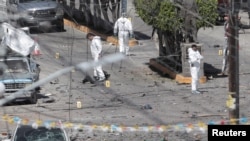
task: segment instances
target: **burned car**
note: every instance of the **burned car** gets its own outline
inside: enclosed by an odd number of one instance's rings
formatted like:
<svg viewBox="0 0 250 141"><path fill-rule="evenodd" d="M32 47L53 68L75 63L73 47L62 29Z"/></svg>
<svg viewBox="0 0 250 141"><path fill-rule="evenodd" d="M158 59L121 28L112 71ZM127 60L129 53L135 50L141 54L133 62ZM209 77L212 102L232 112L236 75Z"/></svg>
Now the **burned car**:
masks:
<svg viewBox="0 0 250 141"><path fill-rule="evenodd" d="M31 54L37 43L31 38L22 30L16 29L9 24L1 24L1 26L3 37L0 46L0 82L4 84L5 88L5 93L2 95L5 97L10 95L20 90L21 94L15 96L15 100L28 100L32 103L37 103L37 95L39 92L40 88L38 87L28 91L27 92L24 88L34 83L39 80L40 68L38 62L37 64Z"/></svg>
<svg viewBox="0 0 250 141"><path fill-rule="evenodd" d="M4 96L7 96L17 91L21 91L21 90L37 81L38 81L39 77L40 69L38 64L34 62L32 58L15 55L9 55L6 57L1 57L0 60L0 82L2 82L5 86L5 91ZM28 91L23 91L21 95L17 95L15 100L28 100L32 103L36 103L37 101L37 95L39 92L39 88L36 88L36 89Z"/></svg>

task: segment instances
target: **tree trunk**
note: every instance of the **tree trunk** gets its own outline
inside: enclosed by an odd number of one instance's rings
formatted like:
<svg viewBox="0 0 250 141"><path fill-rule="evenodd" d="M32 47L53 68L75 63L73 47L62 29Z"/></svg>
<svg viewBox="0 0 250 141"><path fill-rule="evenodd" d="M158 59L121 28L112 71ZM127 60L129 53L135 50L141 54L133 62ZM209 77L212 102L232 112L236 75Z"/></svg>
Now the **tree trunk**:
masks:
<svg viewBox="0 0 250 141"><path fill-rule="evenodd" d="M165 50L166 47L165 47L163 34L161 30L157 30L159 42L159 56L161 57L162 56L166 56L165 52L166 48Z"/></svg>
<svg viewBox="0 0 250 141"><path fill-rule="evenodd" d="M185 37L184 38L186 39L184 39L186 43L192 42L196 42L197 40L197 31L196 22L196 18L193 14L193 13L197 13L197 7L195 1L196 0L189 0L187 1L183 1L182 5L185 7L182 9L181 10L181 17L184 17L184 28L182 32L183 32Z"/></svg>

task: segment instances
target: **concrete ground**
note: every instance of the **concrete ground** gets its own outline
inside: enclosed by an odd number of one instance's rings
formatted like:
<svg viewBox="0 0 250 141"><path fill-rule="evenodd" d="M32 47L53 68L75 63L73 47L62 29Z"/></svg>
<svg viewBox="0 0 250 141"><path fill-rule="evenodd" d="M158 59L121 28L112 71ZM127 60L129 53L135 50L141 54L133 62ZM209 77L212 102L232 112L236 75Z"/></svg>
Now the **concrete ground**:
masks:
<svg viewBox="0 0 250 141"><path fill-rule="evenodd" d="M112 140L161 140L168 137L168 140L192 141L193 140L207 140L207 134L205 125L212 122L218 124L229 123L229 110L226 104L228 97L228 88L229 82L228 77L218 77L215 72L207 74L209 78L207 82L199 85L202 95L192 95L190 92L190 84L180 85L173 80L160 75L149 68L148 63L150 58L158 57L158 50L154 42L148 38L150 35L149 28L146 26L138 26L137 31L143 34L143 28L147 29L144 38L138 38L139 45L131 48L131 56L122 62L122 69L120 69L121 62L115 63L112 68L104 67L111 75L110 81L111 85L110 89L102 88L98 88L101 94L97 97L93 95L89 95L87 90L84 91L86 95L84 101L85 112L77 113L85 118L75 119L96 124L111 123L118 126L113 126L118 132L104 133L97 133L90 137L91 139ZM204 45L204 62L207 66L203 69L212 69L219 72L222 64L222 57L219 53L223 46L224 42L224 32L223 26L216 26L211 29L200 30L198 34L199 42ZM240 81L240 118L248 118L249 108L248 110L249 102L249 74L249 51L248 47L249 29L246 29L244 34L240 31L239 38L240 48L239 52L240 56L240 71L239 75ZM243 21L247 21L246 13L240 13ZM159 133L155 127L158 125L163 125L158 127L166 132ZM100 104L93 105L93 100ZM193 129L189 133L189 125ZM91 91L87 85L82 87L88 88ZM123 132L119 133L123 128ZM135 132L141 130L143 132Z"/></svg>
<svg viewBox="0 0 250 141"><path fill-rule="evenodd" d="M139 44L130 49L132 55L127 57L125 60L103 66L104 70L108 71L111 75L109 83L111 87L105 87L105 85L95 85L88 83L84 84L80 83L84 76L80 71L73 71L71 75L64 75L42 87L42 95L50 94L55 98L55 102L49 103L42 103L41 101L36 105L10 106L1 109L2 113L6 112L13 116L18 115L27 118L46 120L51 119L56 120L60 119L74 123L74 126L67 124L66 127L77 136L78 140L87 141L102 141L106 140L111 141L159 141L165 139L172 141L192 141L196 140L207 141L207 137L206 124L211 122L220 124L229 122L229 114L226 102L228 99L228 77L217 77L216 74L209 74L210 78L206 83L199 85L202 95L192 95L190 92L191 89L189 84L183 85L178 84L173 80L161 75L150 69L148 64L150 58L158 57L159 52L153 40L150 40L151 28L144 23L138 22L134 26L138 37ZM250 71L248 66L249 62L249 53L248 42L250 30L246 29L243 35L240 30L239 36L240 48L239 52L240 56L240 118L249 118L249 99ZM222 58L218 53L221 47L213 47L217 45L223 46L224 40L223 26L216 26L212 29L201 29L198 34L199 42L204 44L204 63L214 69L220 70ZM43 56L37 59L41 63L43 79L54 71L63 68L69 61L67 57L54 61L53 51L60 51L61 56L67 56L68 50L66 46L55 47L49 46L51 50L43 50ZM86 51L82 49L83 41L82 40L74 40L74 61L88 61L86 56ZM104 55L115 53L116 46L111 45L104 41L103 44ZM85 33L74 31L74 34L85 38ZM81 101L81 106L80 110L76 105L77 101ZM245 13L241 13L243 20L247 21ZM51 43L46 40L43 44L44 45ZM76 130L79 126L83 131ZM2 121L1 127L6 127ZM60 39L61 42L69 37ZM66 36L68 33L60 33ZM69 26L66 30L71 31Z"/></svg>

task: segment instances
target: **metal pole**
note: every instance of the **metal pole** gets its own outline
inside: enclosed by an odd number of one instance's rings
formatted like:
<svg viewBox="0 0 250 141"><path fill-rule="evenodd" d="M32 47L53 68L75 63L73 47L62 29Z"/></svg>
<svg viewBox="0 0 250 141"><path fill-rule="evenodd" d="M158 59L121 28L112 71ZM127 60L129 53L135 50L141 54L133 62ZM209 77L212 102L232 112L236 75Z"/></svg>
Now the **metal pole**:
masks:
<svg viewBox="0 0 250 141"><path fill-rule="evenodd" d="M230 104L232 104L229 108L229 119L234 122L231 124L239 124L239 78L239 49L238 51L239 43L239 37L238 30L239 32L238 19L238 15L240 7L240 3L239 0L231 0L230 3L231 9L229 12L229 35L230 33L228 45L229 45L229 79L229 97L232 103Z"/></svg>
<svg viewBox="0 0 250 141"><path fill-rule="evenodd" d="M88 52L89 48L88 50L89 47L88 42L89 39L87 39L87 63L89 60L88 61L89 57L89 52L88 54L89 50Z"/></svg>

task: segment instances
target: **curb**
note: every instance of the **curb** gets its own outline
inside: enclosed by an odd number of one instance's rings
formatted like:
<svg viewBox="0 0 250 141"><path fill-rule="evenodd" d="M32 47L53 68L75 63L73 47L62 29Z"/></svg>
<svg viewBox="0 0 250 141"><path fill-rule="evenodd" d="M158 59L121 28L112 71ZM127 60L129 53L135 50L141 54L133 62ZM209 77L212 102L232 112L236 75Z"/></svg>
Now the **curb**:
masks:
<svg viewBox="0 0 250 141"><path fill-rule="evenodd" d="M89 28L89 27L77 24L67 19L64 19L64 24L68 26L72 27L83 32L88 33L90 32L95 34L106 40L106 41L115 45L118 45L118 41L116 37L112 36L108 36L104 34L102 34L94 30ZM138 45L138 41L136 39L133 39L129 40L129 46L132 47L136 45Z"/></svg>
<svg viewBox="0 0 250 141"><path fill-rule="evenodd" d="M192 80L192 78L191 77L187 77L180 74L177 74L175 78L176 82L180 84L191 84ZM206 76L201 76L199 80L199 84L200 82L202 84L206 82L207 80Z"/></svg>
<svg viewBox="0 0 250 141"><path fill-rule="evenodd" d="M192 78L188 76L189 77L185 76L181 75L183 74L178 74L175 72L171 70L165 66L164 66L160 64L156 61L154 60L156 59L152 58L149 63L150 65L151 66L155 68L160 71L162 72L160 73L167 74L168 74L170 78L174 79L178 84L191 84L192 80ZM206 76L201 76L199 80L200 83L205 83L207 80Z"/></svg>

